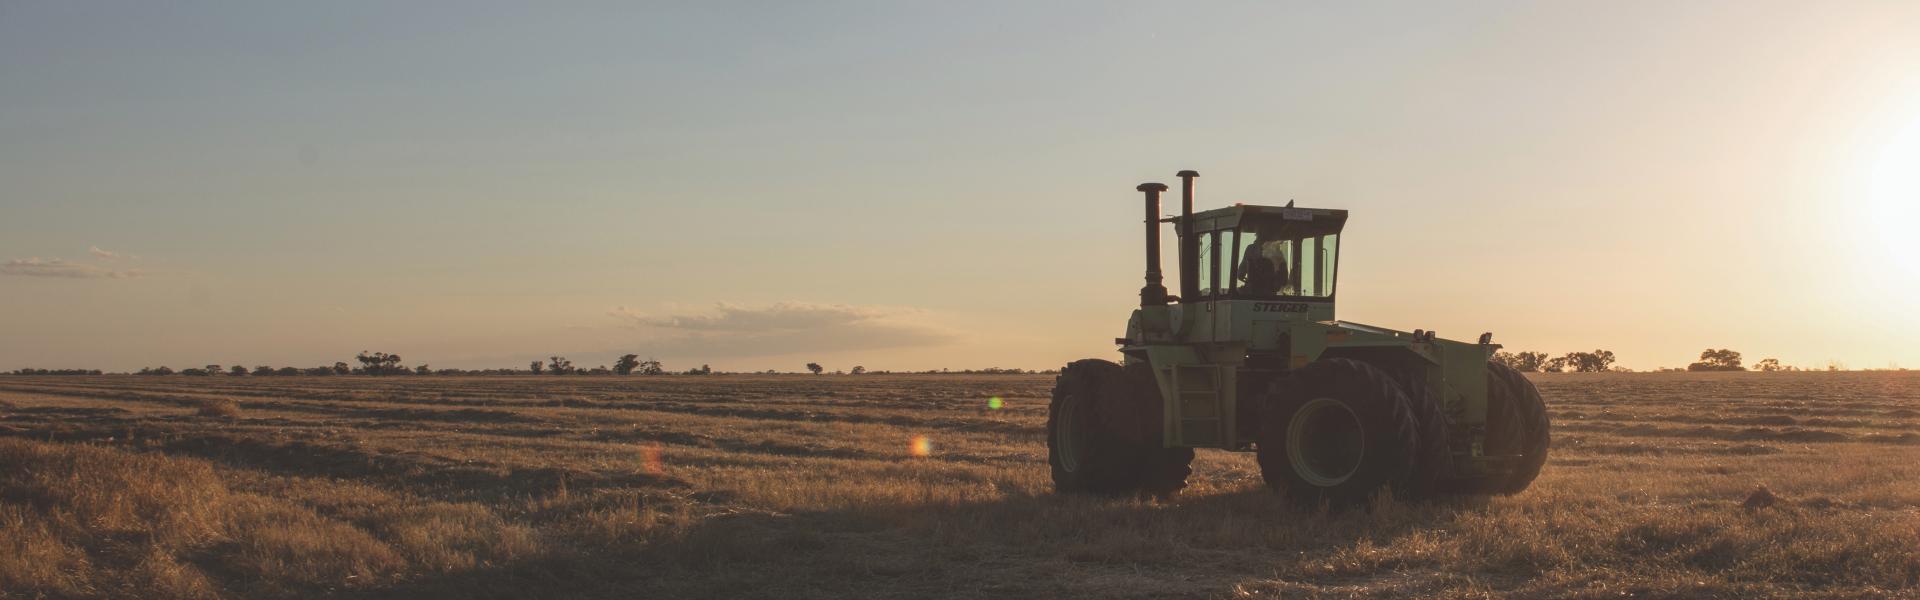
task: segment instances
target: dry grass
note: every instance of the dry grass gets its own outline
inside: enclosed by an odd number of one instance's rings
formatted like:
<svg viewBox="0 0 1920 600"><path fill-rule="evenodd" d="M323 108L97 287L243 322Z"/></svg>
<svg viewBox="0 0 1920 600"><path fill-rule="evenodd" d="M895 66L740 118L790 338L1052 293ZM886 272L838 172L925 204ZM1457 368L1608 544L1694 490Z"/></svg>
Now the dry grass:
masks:
<svg viewBox="0 0 1920 600"><path fill-rule="evenodd" d="M230 399L224 398L207 398L194 402L197 409L195 414L206 417L223 417L230 418L240 416L240 407L238 403Z"/></svg>
<svg viewBox="0 0 1920 600"><path fill-rule="evenodd" d="M1556 422L1554 456L1535 488L1512 498L1464 499L1335 515L1300 514L1264 490L1250 456L1202 451L1189 493L1166 503L1051 495L1041 436L1048 377L957 376L574 378L0 378L0 533L0 597L288 597L322 595L417 597L1403 597L1875 597L1912 594L1920 575L1920 378L1902 373L1557 375L1538 378ZM1741 504L1761 484L1778 498L1772 506L1747 511ZM934 443L932 456L912 457L910 440L924 434ZM1005 410L985 409L995 395L1006 399Z"/></svg>

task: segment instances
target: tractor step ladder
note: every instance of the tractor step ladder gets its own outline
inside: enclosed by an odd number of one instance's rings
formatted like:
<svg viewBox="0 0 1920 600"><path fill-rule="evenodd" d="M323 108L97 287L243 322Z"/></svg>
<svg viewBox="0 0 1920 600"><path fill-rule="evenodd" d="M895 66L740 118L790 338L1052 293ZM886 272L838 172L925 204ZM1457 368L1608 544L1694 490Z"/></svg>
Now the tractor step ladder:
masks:
<svg viewBox="0 0 1920 600"><path fill-rule="evenodd" d="M1176 397L1174 415L1177 420L1179 441L1182 446L1208 446L1220 444L1223 440L1224 411L1222 410L1220 368L1212 365L1175 365L1171 373Z"/></svg>

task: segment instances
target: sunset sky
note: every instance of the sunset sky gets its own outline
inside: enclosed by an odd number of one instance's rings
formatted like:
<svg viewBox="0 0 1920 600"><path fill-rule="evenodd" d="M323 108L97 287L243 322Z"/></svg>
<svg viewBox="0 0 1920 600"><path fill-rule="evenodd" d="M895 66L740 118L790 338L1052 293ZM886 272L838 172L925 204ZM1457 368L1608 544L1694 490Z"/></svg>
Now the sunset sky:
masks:
<svg viewBox="0 0 1920 600"><path fill-rule="evenodd" d="M693 3L560 9L546 3L0 3L0 368L330 364L369 349L440 367L516 367L556 353L589 367L630 351L681 368L798 370L810 360L834 369L1053 368L1078 357L1110 357L1140 285L1139 183L1198 169L1200 206L1297 203L1352 211L1341 259L1340 318L1468 340L1487 330L1512 350L1614 350L1625 367L1684 366L1709 346L1802 366L1920 367L1920 2L1487 2L1270 6L1266 3Z"/></svg>

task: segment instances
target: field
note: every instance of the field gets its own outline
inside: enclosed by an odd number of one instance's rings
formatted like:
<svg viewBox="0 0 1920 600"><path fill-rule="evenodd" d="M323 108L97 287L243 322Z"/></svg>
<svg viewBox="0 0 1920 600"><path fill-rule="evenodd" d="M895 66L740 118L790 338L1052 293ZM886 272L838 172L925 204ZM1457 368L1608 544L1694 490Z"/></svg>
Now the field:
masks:
<svg viewBox="0 0 1920 600"><path fill-rule="evenodd" d="M0 377L0 598L71 597L781 597L1595 597L1877 597L1912 594L1920 567L1920 373L1548 374L1536 377L1554 420L1554 453L1538 483L1517 497L1461 499L1327 515L1297 512L1264 488L1251 456L1202 450L1189 491L1167 502L1052 495L1042 434L1050 376L365 377ZM1776 497L1771 506L1742 506L1761 484Z"/></svg>

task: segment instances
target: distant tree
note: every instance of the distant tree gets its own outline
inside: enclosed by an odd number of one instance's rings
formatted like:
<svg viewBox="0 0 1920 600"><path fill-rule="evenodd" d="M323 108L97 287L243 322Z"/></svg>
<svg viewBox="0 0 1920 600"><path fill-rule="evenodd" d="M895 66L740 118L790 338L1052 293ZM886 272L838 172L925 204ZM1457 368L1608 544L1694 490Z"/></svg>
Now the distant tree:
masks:
<svg viewBox="0 0 1920 600"><path fill-rule="evenodd" d="M221 365L213 364L209 364L204 367L204 370L210 375L221 375L224 371Z"/></svg>
<svg viewBox="0 0 1920 600"><path fill-rule="evenodd" d="M269 366L261 365L253 368L252 375L257 376L274 376L274 368Z"/></svg>
<svg viewBox="0 0 1920 600"><path fill-rule="evenodd" d="M1490 358L1491 362L1498 363L1518 370L1517 364L1517 357L1513 352L1498 351Z"/></svg>
<svg viewBox="0 0 1920 600"><path fill-rule="evenodd" d="M370 375L406 374L407 370L400 365L402 359L400 355L381 352L373 353L363 351L355 357L362 365L361 370Z"/></svg>
<svg viewBox="0 0 1920 600"><path fill-rule="evenodd" d="M1557 357L1546 360L1543 364L1543 371L1551 373L1557 373L1564 372L1569 365L1566 357Z"/></svg>
<svg viewBox="0 0 1920 600"><path fill-rule="evenodd" d="M866 367L857 365L851 369L851 373L855 375L859 375L867 373Z"/></svg>
<svg viewBox="0 0 1920 600"><path fill-rule="evenodd" d="M275 374L279 376L297 376L301 374L301 369L294 367L282 367L275 370Z"/></svg>
<svg viewBox="0 0 1920 600"><path fill-rule="evenodd" d="M1688 367L1688 371L1743 371L1741 353L1727 349L1713 349L1709 348L1701 353L1699 362L1692 363Z"/></svg>
<svg viewBox="0 0 1920 600"><path fill-rule="evenodd" d="M1785 370L1776 358L1767 358L1757 362L1754 366L1752 370L1767 372L1772 372Z"/></svg>
<svg viewBox="0 0 1920 600"><path fill-rule="evenodd" d="M303 374L309 376L328 376L335 375L336 373L332 366L320 366L318 367L311 368L303 370Z"/></svg>
<svg viewBox="0 0 1920 600"><path fill-rule="evenodd" d="M626 354L619 357L613 368L614 372L623 376L630 375L640 364L637 354Z"/></svg>
<svg viewBox="0 0 1920 600"><path fill-rule="evenodd" d="M650 357L646 360L640 362L637 368L638 372L644 375L660 375L665 374L665 370L661 362Z"/></svg>
<svg viewBox="0 0 1920 600"><path fill-rule="evenodd" d="M248 374L248 370L244 366L238 365L233 365L228 371L229 376L244 376Z"/></svg>
<svg viewBox="0 0 1920 600"><path fill-rule="evenodd" d="M824 369L822 366L817 363L807 363L806 368L814 374L819 375L823 373Z"/></svg>
<svg viewBox="0 0 1920 600"><path fill-rule="evenodd" d="M564 357L556 356L550 356L548 370L552 375L564 375L573 374L576 370L571 361Z"/></svg>
<svg viewBox="0 0 1920 600"><path fill-rule="evenodd" d="M336 375L345 375L350 374L351 370L348 364L344 362L337 362L333 365L332 369Z"/></svg>
<svg viewBox="0 0 1920 600"><path fill-rule="evenodd" d="M537 375L542 374L544 369L544 363L539 360L532 360L529 365L529 369L532 374Z"/></svg>
<svg viewBox="0 0 1920 600"><path fill-rule="evenodd" d="M1525 372L1535 372L1540 370L1547 359L1547 355L1542 352L1521 352L1516 355L1516 364L1514 365L1516 369Z"/></svg>
<svg viewBox="0 0 1920 600"><path fill-rule="evenodd" d="M187 368L180 371L180 375L191 376L208 376L212 374L201 368Z"/></svg>
<svg viewBox="0 0 1920 600"><path fill-rule="evenodd" d="M415 373L419 375L428 375L433 372L427 364L424 363L414 368Z"/></svg>
<svg viewBox="0 0 1920 600"><path fill-rule="evenodd" d="M1564 367L1569 368L1576 372L1603 372L1608 371L1615 360L1614 352L1603 350L1596 350L1592 352L1570 352L1563 357Z"/></svg>

